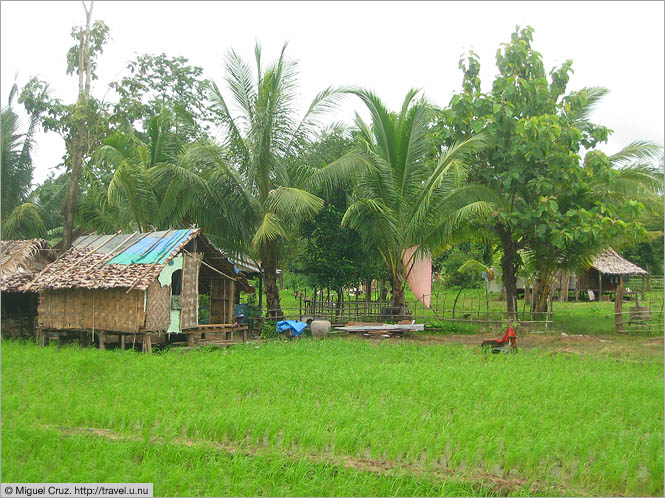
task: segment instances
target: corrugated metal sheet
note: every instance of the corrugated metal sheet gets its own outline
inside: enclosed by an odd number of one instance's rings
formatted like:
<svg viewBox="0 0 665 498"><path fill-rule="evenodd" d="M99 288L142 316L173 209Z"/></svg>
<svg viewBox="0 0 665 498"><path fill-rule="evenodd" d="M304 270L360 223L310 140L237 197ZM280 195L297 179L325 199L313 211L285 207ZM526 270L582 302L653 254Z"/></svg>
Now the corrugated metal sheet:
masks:
<svg viewBox="0 0 665 498"><path fill-rule="evenodd" d="M188 238L193 230L190 229L186 230L170 230L162 232L155 232L142 238L106 263L107 264L120 264L124 265L139 264L163 263L180 241Z"/></svg>

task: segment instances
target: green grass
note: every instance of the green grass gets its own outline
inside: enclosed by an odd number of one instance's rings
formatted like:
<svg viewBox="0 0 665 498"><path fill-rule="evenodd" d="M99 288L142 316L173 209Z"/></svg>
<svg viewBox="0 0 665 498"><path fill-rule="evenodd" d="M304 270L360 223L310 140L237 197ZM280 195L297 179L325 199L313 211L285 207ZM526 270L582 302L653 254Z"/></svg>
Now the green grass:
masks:
<svg viewBox="0 0 665 498"><path fill-rule="evenodd" d="M531 350L515 355L488 356L473 348L400 342L382 343L348 340L302 340L233 347L225 355L219 351L141 355L133 352L46 348L6 341L2 343L2 477L4 481L154 482L156 495L455 495L485 495L497 492L487 475L514 481L510 494L631 494L663 495L663 357L618 358L596 355L578 356ZM120 439L66 432L68 428L108 429Z"/></svg>

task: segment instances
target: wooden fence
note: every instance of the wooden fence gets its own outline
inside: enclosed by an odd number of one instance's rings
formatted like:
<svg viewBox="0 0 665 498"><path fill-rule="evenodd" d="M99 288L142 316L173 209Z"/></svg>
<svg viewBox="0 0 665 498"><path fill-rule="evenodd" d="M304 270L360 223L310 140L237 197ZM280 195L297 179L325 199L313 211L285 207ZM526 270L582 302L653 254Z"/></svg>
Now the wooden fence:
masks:
<svg viewBox="0 0 665 498"><path fill-rule="evenodd" d="M426 308L420 301L412 302L407 310L410 318L422 323L427 319L431 323L452 322L491 326L504 326L508 321L508 315L505 309L505 304L501 304L502 309L493 309L489 300L483 289L466 289L466 293L460 291L454 299L445 293L431 295L430 308ZM343 325L350 321L378 322L399 320L407 317L393 315L391 302L364 301L358 300L329 301L308 299L301 295L298 308L282 307L284 318L289 319L305 320L309 318L329 320L333 325ZM521 325L551 327L553 317L552 302L549 303L549 311L542 313L531 312L526 303L519 302L517 308L517 318ZM427 328L435 329L435 324ZM494 308L498 306L494 303Z"/></svg>
<svg viewBox="0 0 665 498"><path fill-rule="evenodd" d="M657 301L649 300L639 300L639 292L632 292L632 297L636 298L629 303L623 302L624 305L628 304L628 310L623 307L619 310L615 310L614 316L615 320L615 329L618 333L633 334L662 335L664 331L664 312L665 302L662 298Z"/></svg>

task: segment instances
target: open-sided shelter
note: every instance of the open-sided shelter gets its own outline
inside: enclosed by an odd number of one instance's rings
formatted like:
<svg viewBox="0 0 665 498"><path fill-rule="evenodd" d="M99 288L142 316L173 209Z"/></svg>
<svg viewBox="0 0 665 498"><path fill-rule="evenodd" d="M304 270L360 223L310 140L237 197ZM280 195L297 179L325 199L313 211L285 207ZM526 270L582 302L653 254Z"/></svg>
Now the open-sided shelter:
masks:
<svg viewBox="0 0 665 498"><path fill-rule="evenodd" d="M596 295L598 300L600 300L604 292L613 292L624 283L624 277L631 275L644 275L649 274L645 270L625 259L612 248L608 247L595 258L591 266L585 271L577 275L577 291L585 291L592 290Z"/></svg>
<svg viewBox="0 0 665 498"><path fill-rule="evenodd" d="M42 270L56 258L45 239L31 239L29 240L16 240L2 241L0 256L2 317L1 321L2 333L4 337L33 337L36 323L38 298L37 293L25 291L25 286Z"/></svg>
<svg viewBox="0 0 665 498"><path fill-rule="evenodd" d="M189 344L202 337L202 330L211 333L235 329L233 311L234 303L238 302L239 292L254 292L253 288L244 276L223 253L210 242L199 228L142 233L105 235L96 234L79 237L70 249L38 275L28 286L40 291L39 310L39 328L57 333L67 331L91 332L100 335L100 347L104 347L106 336L111 333L124 347L126 335L138 336L149 352L152 342L170 341L172 334L185 334ZM210 294L210 324L200 325L198 319L199 293Z"/></svg>

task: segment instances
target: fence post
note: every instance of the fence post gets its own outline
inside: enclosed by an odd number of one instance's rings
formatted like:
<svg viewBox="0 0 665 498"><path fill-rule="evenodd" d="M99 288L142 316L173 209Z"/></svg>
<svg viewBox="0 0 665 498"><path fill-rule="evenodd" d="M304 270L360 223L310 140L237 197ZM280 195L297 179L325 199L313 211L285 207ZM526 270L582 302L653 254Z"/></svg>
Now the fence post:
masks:
<svg viewBox="0 0 665 498"><path fill-rule="evenodd" d="M623 279L623 275L619 275L619 285L615 292L615 333L623 333L623 326L622 305L624 292Z"/></svg>

